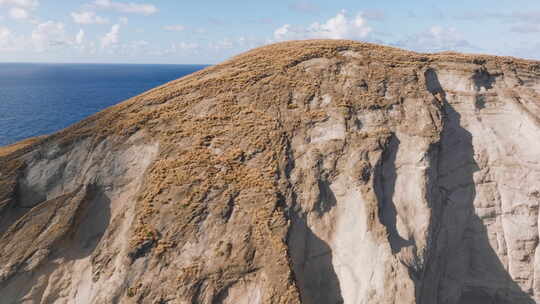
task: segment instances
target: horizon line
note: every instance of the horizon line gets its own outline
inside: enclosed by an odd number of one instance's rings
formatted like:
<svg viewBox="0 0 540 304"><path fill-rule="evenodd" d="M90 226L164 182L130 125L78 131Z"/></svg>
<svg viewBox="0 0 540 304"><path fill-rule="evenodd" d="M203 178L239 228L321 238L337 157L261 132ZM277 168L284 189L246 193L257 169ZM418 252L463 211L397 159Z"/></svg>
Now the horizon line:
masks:
<svg viewBox="0 0 540 304"><path fill-rule="evenodd" d="M45 62L19 61L21 62L10 61L6 62L0 61L0 64L32 64L55 65L71 65L69 64L78 65L183 65L206 66L211 66L216 64L202 63L125 63L119 62L121 63L109 62Z"/></svg>

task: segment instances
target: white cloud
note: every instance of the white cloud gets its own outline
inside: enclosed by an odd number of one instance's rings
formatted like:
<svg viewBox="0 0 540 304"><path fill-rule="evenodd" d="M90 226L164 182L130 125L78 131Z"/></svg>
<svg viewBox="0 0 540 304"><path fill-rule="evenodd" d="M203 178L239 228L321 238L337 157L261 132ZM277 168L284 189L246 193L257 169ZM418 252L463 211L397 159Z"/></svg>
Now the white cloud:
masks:
<svg viewBox="0 0 540 304"><path fill-rule="evenodd" d="M115 56L127 57L134 56L149 55L156 54L165 55L161 48L154 48L151 43L145 40L134 40L132 41L122 42L116 41L115 43L111 43L106 49L102 47L99 51L100 53ZM85 51L93 53L98 53L98 49L92 48L92 42L90 42L84 47L86 47Z"/></svg>
<svg viewBox="0 0 540 304"><path fill-rule="evenodd" d="M174 45L177 49L184 50L190 50L199 48L199 44L197 43L192 43L194 42L189 43L185 42L181 42Z"/></svg>
<svg viewBox="0 0 540 304"><path fill-rule="evenodd" d="M41 52L51 47L63 46L69 44L69 40L66 38L65 27L63 23L59 22L52 21L48 21L40 24L32 31L31 39L36 49L36 51Z"/></svg>
<svg viewBox="0 0 540 304"><path fill-rule="evenodd" d="M334 39L357 38L365 38L370 33L372 29L366 25L364 18L359 14L353 19L348 19L344 11L343 11L334 17L326 21L327 22L322 24L316 23L312 24L309 29L315 37Z"/></svg>
<svg viewBox="0 0 540 304"><path fill-rule="evenodd" d="M104 24L109 23L107 19L102 17L95 14L95 12L87 11L83 11L81 12L73 12L72 11L71 16L74 22L78 24Z"/></svg>
<svg viewBox="0 0 540 304"><path fill-rule="evenodd" d="M5 51L17 51L23 49L28 49L27 41L21 36L17 36L8 28L4 26L0 25L0 52Z"/></svg>
<svg viewBox="0 0 540 304"><path fill-rule="evenodd" d="M23 21L24 20L29 21L33 23L37 23L37 21L31 18L31 14L28 10L35 10L39 5L39 0L0 0L0 6L7 6L6 12L9 18L15 20Z"/></svg>
<svg viewBox="0 0 540 304"><path fill-rule="evenodd" d="M155 13L158 11L157 7L151 4L136 3L130 2L128 3L124 2L120 2L108 0L96 0L92 3L94 7L102 9L108 9L113 10L124 13L130 13L146 15L150 15Z"/></svg>
<svg viewBox="0 0 540 304"><path fill-rule="evenodd" d="M457 51L464 51L476 48L471 44L454 28L444 28L440 26L434 26L426 31L409 37L394 44L397 46L421 52L435 52L452 50Z"/></svg>
<svg viewBox="0 0 540 304"><path fill-rule="evenodd" d="M119 19L119 23L123 25L127 25L129 21L130 20L126 17L120 17Z"/></svg>
<svg viewBox="0 0 540 304"><path fill-rule="evenodd" d="M336 39L363 39L367 37L372 30L372 28L368 26L362 14L358 14L353 18L348 16L345 11L341 11L340 13L323 23L316 22L307 27L297 27L286 24L280 27L274 31L274 39L278 41L300 39L311 39L315 38Z"/></svg>
<svg viewBox="0 0 540 304"><path fill-rule="evenodd" d="M2 26L0 26L0 51L9 48L11 35L12 35L10 30L6 27Z"/></svg>
<svg viewBox="0 0 540 304"><path fill-rule="evenodd" d="M37 0L0 0L0 5L16 6L19 7L32 9L37 7L38 5L39 7L39 1Z"/></svg>
<svg viewBox="0 0 540 304"><path fill-rule="evenodd" d="M214 42L210 42L208 46L209 46L210 49L220 50L229 49L233 49L235 46L235 42L232 40L228 38L224 38L224 39Z"/></svg>
<svg viewBox="0 0 540 304"><path fill-rule="evenodd" d="M111 27L111 29L105 36L101 38L101 46L102 48L106 48L112 45L117 44L119 40L119 36L120 26L119 24L116 24Z"/></svg>
<svg viewBox="0 0 540 304"><path fill-rule="evenodd" d="M77 35L76 36L75 40L76 44L81 45L83 43L85 35L85 33L83 29L80 29Z"/></svg>
<svg viewBox="0 0 540 304"><path fill-rule="evenodd" d="M164 29L168 31L181 31L185 30L185 27L181 25L171 25L167 26L164 26Z"/></svg>
<svg viewBox="0 0 540 304"><path fill-rule="evenodd" d="M0 42L5 42L9 38L11 34L10 30L6 27L0 26Z"/></svg>
<svg viewBox="0 0 540 304"><path fill-rule="evenodd" d="M152 55L161 56L169 55L174 54L180 54L197 53L201 47L198 43L194 42L179 42L177 43L172 43L170 47L169 48L161 49L157 50L157 49L151 52Z"/></svg>
<svg viewBox="0 0 540 304"><path fill-rule="evenodd" d="M142 40L138 40L136 41L131 41L127 43L119 44L114 51L117 55L133 56L139 54L144 54L148 53L150 44L148 41Z"/></svg>
<svg viewBox="0 0 540 304"><path fill-rule="evenodd" d="M29 15L28 11L22 8L18 7L14 7L9 10L9 16L11 19L18 20L23 20L28 19L30 15Z"/></svg>
<svg viewBox="0 0 540 304"><path fill-rule="evenodd" d="M98 51L98 47L96 46L96 42L92 41L91 42L90 40L89 45L87 49L89 54L93 55L97 53Z"/></svg>
<svg viewBox="0 0 540 304"><path fill-rule="evenodd" d="M286 24L282 26L274 31L274 38L277 40L285 40L287 36L289 36L291 33L291 26L290 24Z"/></svg>

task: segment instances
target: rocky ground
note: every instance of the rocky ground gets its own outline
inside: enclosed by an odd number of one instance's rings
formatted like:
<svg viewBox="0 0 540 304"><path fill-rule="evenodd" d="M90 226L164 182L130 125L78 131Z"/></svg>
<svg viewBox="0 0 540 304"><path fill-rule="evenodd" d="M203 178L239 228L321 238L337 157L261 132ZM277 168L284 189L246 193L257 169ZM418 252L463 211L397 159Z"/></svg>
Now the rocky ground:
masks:
<svg viewBox="0 0 540 304"><path fill-rule="evenodd" d="M0 149L0 293L3 303L250 303L402 303L407 304L540 303L540 262L538 216L540 197L540 63L511 58L454 54L420 54L369 44L334 40L290 42L263 47L170 83L108 109L54 135L33 139Z"/></svg>

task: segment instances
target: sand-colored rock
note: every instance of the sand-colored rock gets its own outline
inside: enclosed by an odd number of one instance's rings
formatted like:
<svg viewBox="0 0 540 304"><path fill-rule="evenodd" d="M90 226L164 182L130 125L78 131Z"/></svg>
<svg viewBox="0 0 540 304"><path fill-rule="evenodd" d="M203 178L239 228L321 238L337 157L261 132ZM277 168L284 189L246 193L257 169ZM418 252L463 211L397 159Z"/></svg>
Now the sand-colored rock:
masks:
<svg viewBox="0 0 540 304"><path fill-rule="evenodd" d="M538 250L540 187L540 63L512 58L455 54L419 54L381 46L339 40L315 41L281 43L260 48L155 89L95 115L59 133L0 148L0 303L149 303L153 304L174 303L401 303L405 304L534 303L540 300L540 254Z"/></svg>

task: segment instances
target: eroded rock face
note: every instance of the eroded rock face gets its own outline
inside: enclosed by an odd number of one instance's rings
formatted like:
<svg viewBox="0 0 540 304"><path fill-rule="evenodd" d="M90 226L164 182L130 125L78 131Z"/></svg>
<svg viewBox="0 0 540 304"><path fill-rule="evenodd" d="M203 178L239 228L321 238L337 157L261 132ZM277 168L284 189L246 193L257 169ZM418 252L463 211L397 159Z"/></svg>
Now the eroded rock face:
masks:
<svg viewBox="0 0 540 304"><path fill-rule="evenodd" d="M529 303L540 301L538 235L540 181L540 64L509 58L468 56L456 54L424 55L378 46L342 41L306 41L278 44L261 48L161 87L109 109L58 134L0 149L0 295L9 303L409 303L414 304Z"/></svg>

